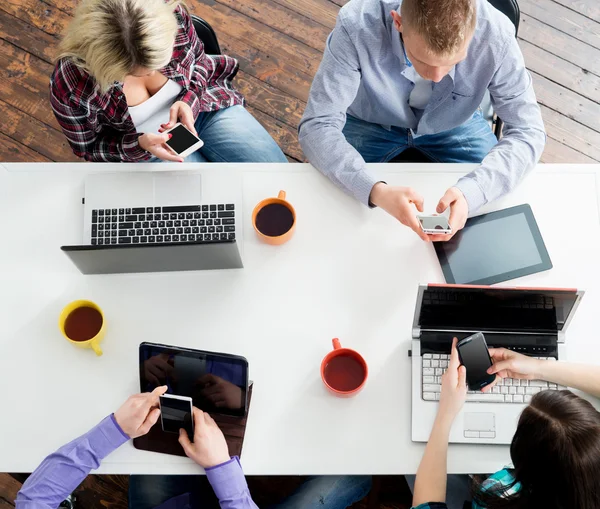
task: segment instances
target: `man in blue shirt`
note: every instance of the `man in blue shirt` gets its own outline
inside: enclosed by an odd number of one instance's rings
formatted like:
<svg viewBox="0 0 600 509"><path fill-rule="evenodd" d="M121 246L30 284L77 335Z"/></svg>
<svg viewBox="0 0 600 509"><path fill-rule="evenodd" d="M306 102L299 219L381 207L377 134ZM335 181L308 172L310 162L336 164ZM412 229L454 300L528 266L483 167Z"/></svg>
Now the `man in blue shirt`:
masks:
<svg viewBox="0 0 600 509"><path fill-rule="evenodd" d="M313 82L307 107L299 128L299 141L309 161L339 186L365 204L381 207L426 240L431 240L420 229L413 207L423 212L423 198L412 188L388 186L367 169L365 162L387 162L409 147L416 147L435 161L458 163L481 163L474 171L463 177L443 195L436 208L440 214L450 207L450 223L454 233L462 228L468 216L485 204L511 191L538 162L545 144L545 131L531 80L515 37L514 27L508 18L483 0L352 0L340 10L335 28L328 38L323 60ZM495 111L505 123L503 137L498 144L479 107L488 90ZM437 240L447 240L451 236L437 236Z"/></svg>

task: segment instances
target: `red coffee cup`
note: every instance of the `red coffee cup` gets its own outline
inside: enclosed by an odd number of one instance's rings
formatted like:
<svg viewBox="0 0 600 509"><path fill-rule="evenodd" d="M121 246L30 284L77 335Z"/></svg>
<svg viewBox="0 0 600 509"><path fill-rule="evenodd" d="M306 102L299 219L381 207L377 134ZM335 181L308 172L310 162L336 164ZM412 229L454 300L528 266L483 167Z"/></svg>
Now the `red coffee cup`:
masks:
<svg viewBox="0 0 600 509"><path fill-rule="evenodd" d="M328 390L337 396L342 397L349 397L353 396L362 390L367 380L368 374L368 369L367 364L363 357L356 351L346 348L342 348L338 337L332 340L334 350L326 355L321 364L321 377Z"/></svg>

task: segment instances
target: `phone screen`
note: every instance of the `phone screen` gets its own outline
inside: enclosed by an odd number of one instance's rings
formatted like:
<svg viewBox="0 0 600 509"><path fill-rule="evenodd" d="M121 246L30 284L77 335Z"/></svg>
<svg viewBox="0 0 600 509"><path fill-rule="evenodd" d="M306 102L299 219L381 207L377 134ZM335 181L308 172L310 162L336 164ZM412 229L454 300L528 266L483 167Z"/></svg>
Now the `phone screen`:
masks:
<svg viewBox="0 0 600 509"><path fill-rule="evenodd" d="M479 333L471 337L471 340L457 347L461 362L466 368L467 383L470 390L477 390L482 388L490 383L495 379L495 375L488 374L487 370L492 364L483 334Z"/></svg>
<svg viewBox="0 0 600 509"><path fill-rule="evenodd" d="M165 143L174 150L178 155L186 151L186 150L200 141L200 140L189 131L183 125L179 125L169 132L173 137Z"/></svg>
<svg viewBox="0 0 600 509"><path fill-rule="evenodd" d="M449 230L450 226L448 222L448 218L445 216L419 216L418 218L424 230Z"/></svg>
<svg viewBox="0 0 600 509"><path fill-rule="evenodd" d="M189 432L193 429L192 422L192 406L190 400L183 400L161 396L160 399L160 406L163 430L166 432L178 433L181 428L187 429L189 437L193 437L193 431Z"/></svg>

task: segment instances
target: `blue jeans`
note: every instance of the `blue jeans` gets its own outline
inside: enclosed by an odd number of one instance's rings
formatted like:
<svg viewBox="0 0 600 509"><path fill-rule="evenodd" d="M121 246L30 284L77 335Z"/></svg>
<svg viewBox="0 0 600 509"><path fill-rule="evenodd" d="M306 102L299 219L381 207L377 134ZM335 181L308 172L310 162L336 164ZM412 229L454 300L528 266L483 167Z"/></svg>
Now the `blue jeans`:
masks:
<svg viewBox="0 0 600 509"><path fill-rule="evenodd" d="M471 482L469 475L447 474L446 501L447 509L463 509L465 502L471 501L471 492L470 490ZM412 493L414 494L414 488L416 477L415 475L406 475L405 477Z"/></svg>
<svg viewBox="0 0 600 509"><path fill-rule="evenodd" d="M218 508L219 504L205 476L131 476L129 484L129 509L153 509L168 500L185 493L190 493L190 508L195 509ZM371 476L317 476L308 478L293 494L280 504L276 505L273 509L345 509L366 496L371 488Z"/></svg>
<svg viewBox="0 0 600 509"><path fill-rule="evenodd" d="M277 144L260 123L240 104L212 112L201 112L195 123L195 128L204 145L201 149L191 154L186 158L184 162L287 162L287 159ZM159 161L157 158L152 161Z"/></svg>
<svg viewBox="0 0 600 509"><path fill-rule="evenodd" d="M487 122L483 117L481 111L477 110L469 121L453 129L436 134L414 137L409 129L394 127L388 130L380 125L367 122L348 115L343 132L347 140L362 156L366 162L388 162L405 150L410 147L417 148L435 162L456 163L480 163L498 141Z"/></svg>

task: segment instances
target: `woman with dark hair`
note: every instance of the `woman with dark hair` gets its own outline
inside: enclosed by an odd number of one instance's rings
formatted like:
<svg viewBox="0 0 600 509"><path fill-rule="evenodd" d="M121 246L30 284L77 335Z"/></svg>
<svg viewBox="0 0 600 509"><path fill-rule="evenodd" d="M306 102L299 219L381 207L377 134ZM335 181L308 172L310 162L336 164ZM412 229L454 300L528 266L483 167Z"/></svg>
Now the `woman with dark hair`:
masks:
<svg viewBox="0 0 600 509"><path fill-rule="evenodd" d="M471 487L472 509L600 509L600 413L588 402L568 390L538 392L522 413L510 449L513 466L499 471L482 482L474 482ZM467 392L465 367L459 363L455 337L448 369L442 379L442 390L437 417L414 483L413 506L418 509L462 509L462 503L470 493L447 493L447 482L460 484L456 476L447 476L446 463L449 433L454 420L464 404ZM539 379L574 388L600 398L600 368L596 366L538 360L504 349L489 349L494 363L488 372L500 378L527 379Z"/></svg>

